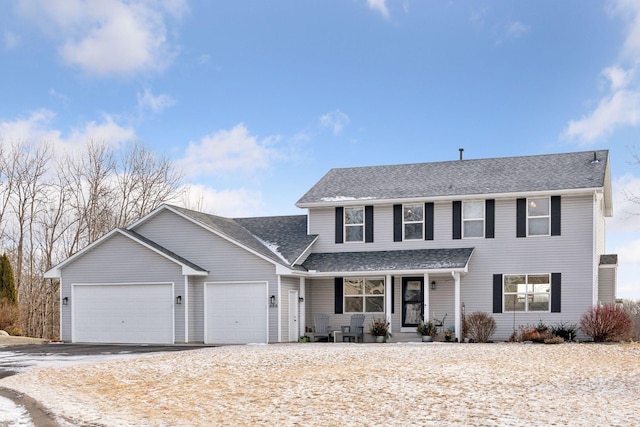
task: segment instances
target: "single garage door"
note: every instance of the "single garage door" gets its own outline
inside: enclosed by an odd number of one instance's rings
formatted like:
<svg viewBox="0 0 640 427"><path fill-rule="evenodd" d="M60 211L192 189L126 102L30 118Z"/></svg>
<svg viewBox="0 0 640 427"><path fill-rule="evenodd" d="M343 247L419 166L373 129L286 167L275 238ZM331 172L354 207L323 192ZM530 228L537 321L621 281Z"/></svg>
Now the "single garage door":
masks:
<svg viewBox="0 0 640 427"><path fill-rule="evenodd" d="M73 342L108 343L129 343L174 344L173 285L169 284L86 285L74 285L72 298L73 310Z"/></svg>
<svg viewBox="0 0 640 427"><path fill-rule="evenodd" d="M233 344L268 343L267 292L267 282L251 282L249 283L206 283L205 288L205 311L206 343L213 344Z"/></svg>

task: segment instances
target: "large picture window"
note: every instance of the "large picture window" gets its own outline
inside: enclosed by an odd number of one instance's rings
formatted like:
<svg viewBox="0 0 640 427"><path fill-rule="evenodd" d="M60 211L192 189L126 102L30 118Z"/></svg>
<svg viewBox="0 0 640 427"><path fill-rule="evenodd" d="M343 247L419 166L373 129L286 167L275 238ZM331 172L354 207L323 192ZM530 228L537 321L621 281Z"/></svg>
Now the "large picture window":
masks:
<svg viewBox="0 0 640 427"><path fill-rule="evenodd" d="M551 287L549 274L524 274L520 275L503 275L504 287L504 312L550 312L550 295Z"/></svg>
<svg viewBox="0 0 640 427"><path fill-rule="evenodd" d="M550 199L545 197L546 198L533 198L527 199L527 212L528 234L530 236L548 236L550 233Z"/></svg>
<svg viewBox="0 0 640 427"><path fill-rule="evenodd" d="M344 278L343 286L344 298L344 313L380 313L384 312L384 298L385 284L383 278Z"/></svg>
<svg viewBox="0 0 640 427"><path fill-rule="evenodd" d="M403 222L404 240L408 240L423 239L424 235L424 205L420 204L413 205L403 205Z"/></svg>
<svg viewBox="0 0 640 427"><path fill-rule="evenodd" d="M480 238L484 237L484 232L485 228L484 224L485 218L485 205L484 201L466 201L462 203L462 218L463 238Z"/></svg>
<svg viewBox="0 0 640 427"><path fill-rule="evenodd" d="M346 242L364 242L364 207L349 207L344 209L344 216L345 238Z"/></svg>

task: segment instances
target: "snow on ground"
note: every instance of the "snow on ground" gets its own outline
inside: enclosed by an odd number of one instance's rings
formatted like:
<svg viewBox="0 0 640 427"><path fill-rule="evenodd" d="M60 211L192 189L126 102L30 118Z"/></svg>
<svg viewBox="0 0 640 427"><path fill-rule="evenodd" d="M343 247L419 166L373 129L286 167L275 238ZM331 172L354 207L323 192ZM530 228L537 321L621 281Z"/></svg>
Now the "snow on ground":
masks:
<svg viewBox="0 0 640 427"><path fill-rule="evenodd" d="M20 426L30 427L34 425L28 413L24 407L20 405L17 405L11 400L0 396L0 425L3 426L15 427Z"/></svg>
<svg viewBox="0 0 640 427"><path fill-rule="evenodd" d="M260 346L231 346L149 356L64 367L36 367L25 373L0 380L0 386L12 388L31 396L69 423L87 425L207 425L358 426L362 425L413 426L543 426L640 425L640 344L610 345L584 344L550 345L500 344L345 344L310 343Z"/></svg>

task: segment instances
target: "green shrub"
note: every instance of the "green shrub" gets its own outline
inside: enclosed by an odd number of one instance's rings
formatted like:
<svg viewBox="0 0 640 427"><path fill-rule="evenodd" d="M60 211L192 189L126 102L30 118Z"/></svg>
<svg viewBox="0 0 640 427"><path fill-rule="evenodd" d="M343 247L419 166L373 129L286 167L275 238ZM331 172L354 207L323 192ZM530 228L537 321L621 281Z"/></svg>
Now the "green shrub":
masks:
<svg viewBox="0 0 640 427"><path fill-rule="evenodd" d="M561 323L551 326L550 330L552 335L554 336L563 338L564 341L568 341L570 342L576 339L578 328L576 324L561 322Z"/></svg>

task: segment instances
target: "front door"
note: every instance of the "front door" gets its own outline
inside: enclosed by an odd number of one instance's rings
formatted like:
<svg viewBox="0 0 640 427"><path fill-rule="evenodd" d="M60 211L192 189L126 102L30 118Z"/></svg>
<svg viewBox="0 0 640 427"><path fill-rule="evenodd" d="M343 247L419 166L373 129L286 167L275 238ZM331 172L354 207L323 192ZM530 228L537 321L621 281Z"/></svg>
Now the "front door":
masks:
<svg viewBox="0 0 640 427"><path fill-rule="evenodd" d="M402 327L415 327L423 320L423 307L424 301L423 297L424 291L424 277L404 277L402 283Z"/></svg>
<svg viewBox="0 0 640 427"><path fill-rule="evenodd" d="M299 295L298 291L292 291L290 290L288 295L289 297L288 305L289 305L289 342L297 342L299 337L299 324L298 320L299 304Z"/></svg>

